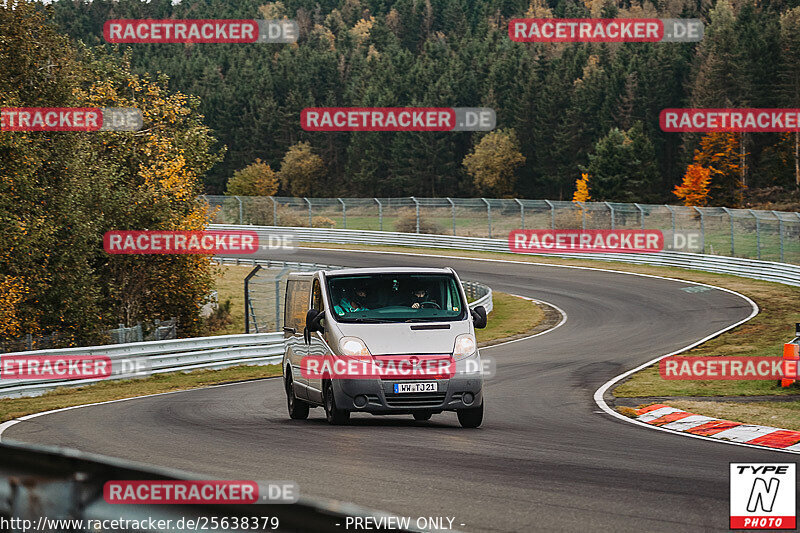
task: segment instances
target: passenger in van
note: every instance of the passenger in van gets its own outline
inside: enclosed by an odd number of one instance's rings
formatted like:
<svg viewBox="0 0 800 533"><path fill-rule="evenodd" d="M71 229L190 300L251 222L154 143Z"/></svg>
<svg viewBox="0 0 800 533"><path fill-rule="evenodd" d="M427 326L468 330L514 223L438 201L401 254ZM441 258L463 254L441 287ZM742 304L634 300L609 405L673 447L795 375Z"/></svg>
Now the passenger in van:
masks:
<svg viewBox="0 0 800 533"><path fill-rule="evenodd" d="M368 310L366 303L367 296L366 289L362 287L358 287L354 289L351 289L346 293L342 297L337 305L334 305L334 310L340 317L346 313Z"/></svg>

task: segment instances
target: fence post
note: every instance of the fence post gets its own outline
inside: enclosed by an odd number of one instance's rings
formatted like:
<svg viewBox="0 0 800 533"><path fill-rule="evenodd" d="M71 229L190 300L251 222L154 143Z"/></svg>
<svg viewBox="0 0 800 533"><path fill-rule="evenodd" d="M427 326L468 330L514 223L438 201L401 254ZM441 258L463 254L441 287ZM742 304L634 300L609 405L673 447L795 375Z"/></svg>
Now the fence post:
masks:
<svg viewBox="0 0 800 533"><path fill-rule="evenodd" d="M645 214L643 209L638 203L634 203L634 206L639 210L640 214L640 226L643 231L645 228L645 224L644 220Z"/></svg>
<svg viewBox="0 0 800 533"><path fill-rule="evenodd" d="M383 231L382 210L382 204L378 198L373 198L377 203L378 204L379 212L379 231Z"/></svg>
<svg viewBox="0 0 800 533"><path fill-rule="evenodd" d="M248 334L250 333L250 312L251 310L249 292L249 282L252 277L262 268L261 265L256 265L254 269L246 276L244 280L245 316L245 333Z"/></svg>
<svg viewBox="0 0 800 533"><path fill-rule="evenodd" d="M419 234L420 232L420 207L419 203L416 198L412 196L413 197L410 197L415 204L416 212L416 233Z"/></svg>
<svg viewBox="0 0 800 533"><path fill-rule="evenodd" d="M555 206L548 200L544 200L550 208L551 212L551 229L554 230L555 228Z"/></svg>
<svg viewBox="0 0 800 533"><path fill-rule="evenodd" d="M586 231L586 213L585 202L576 202L581 206L582 214L582 225L581 227L582 231Z"/></svg>
<svg viewBox="0 0 800 533"><path fill-rule="evenodd" d="M757 249L757 259L761 260L760 239L760 220L759 218L752 209L748 209L748 212L755 218L756 222Z"/></svg>
<svg viewBox="0 0 800 533"><path fill-rule="evenodd" d="M453 234L455 237L456 233L456 221L455 204L450 197L445 198L447 199L451 206Z"/></svg>
<svg viewBox="0 0 800 533"><path fill-rule="evenodd" d="M347 229L346 220L346 207L345 203L341 198L337 198L337 200L341 203L342 207L343 223L343 229Z"/></svg>
<svg viewBox="0 0 800 533"><path fill-rule="evenodd" d="M671 215L671 223L673 235L674 235L676 228L676 220L675 213L673 209L670 205L665 205L665 207L670 211Z"/></svg>
<svg viewBox="0 0 800 533"><path fill-rule="evenodd" d="M702 253L705 253L705 232L704 215L702 211L696 206L694 206L694 209L699 213L700 217L701 228L702 248Z"/></svg>
<svg viewBox="0 0 800 533"><path fill-rule="evenodd" d="M238 196L233 196L237 199L239 206L239 224L242 225L243 223L243 210L242 201L240 197Z"/></svg>
<svg viewBox="0 0 800 533"><path fill-rule="evenodd" d="M783 226L783 220L777 212L773 210L772 212L774 216L778 219L779 225L780 250L780 261L783 262L784 260L784 249Z"/></svg>
<svg viewBox="0 0 800 533"><path fill-rule="evenodd" d="M605 205L610 209L611 221L611 229L614 230L615 228L615 211L613 206L607 201L606 200Z"/></svg>
<svg viewBox="0 0 800 533"><path fill-rule="evenodd" d="M481 198L486 205L487 209L488 234L489 238L492 238L491 211L491 208L489 203L485 198Z"/></svg>
<svg viewBox="0 0 800 533"><path fill-rule="evenodd" d="M273 224L274 226L278 226L277 213L277 202L273 196L270 196L271 199L273 203Z"/></svg>
<svg viewBox="0 0 800 533"><path fill-rule="evenodd" d="M730 229L731 247L731 257L735 257L735 252L734 229L734 220L733 213L726 207L721 208L728 214L729 218Z"/></svg>
<svg viewBox="0 0 800 533"><path fill-rule="evenodd" d="M517 198L513 199L518 203L520 207L521 225L521 229L525 229L524 205L519 199L518 199Z"/></svg>
<svg viewBox="0 0 800 533"><path fill-rule="evenodd" d="M302 198L307 202L308 206L308 218L309 228L313 227L312 216L312 205L310 201L307 197Z"/></svg>

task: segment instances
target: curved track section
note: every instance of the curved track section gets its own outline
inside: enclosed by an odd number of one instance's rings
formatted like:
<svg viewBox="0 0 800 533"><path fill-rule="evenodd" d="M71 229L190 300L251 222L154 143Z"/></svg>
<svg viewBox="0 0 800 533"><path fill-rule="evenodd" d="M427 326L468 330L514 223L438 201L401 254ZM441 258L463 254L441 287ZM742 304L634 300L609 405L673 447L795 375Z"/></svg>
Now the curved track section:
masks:
<svg viewBox="0 0 800 533"><path fill-rule="evenodd" d="M233 479L293 479L306 495L337 499L406 516L455 516L454 527L466 531L596 530L623 531L728 530L728 462L782 460L772 451L729 446L643 429L613 418L599 410L592 397L597 388L615 376L657 356L673 352L750 316L753 307L741 297L719 290L691 293L680 290L691 283L611 272L518 263L346 251L300 250L285 259L357 266L453 266L463 278L483 282L497 290L549 301L568 313L564 326L538 337L481 350L497 359L497 377L487 382L487 408L484 425L478 430L461 430L454 414L437 415L429 422L415 422L409 417L354 416L352 426L328 427L319 408L304 423L288 420L280 380L266 380L87 407L39 417L10 427L2 438L65 446Z"/></svg>

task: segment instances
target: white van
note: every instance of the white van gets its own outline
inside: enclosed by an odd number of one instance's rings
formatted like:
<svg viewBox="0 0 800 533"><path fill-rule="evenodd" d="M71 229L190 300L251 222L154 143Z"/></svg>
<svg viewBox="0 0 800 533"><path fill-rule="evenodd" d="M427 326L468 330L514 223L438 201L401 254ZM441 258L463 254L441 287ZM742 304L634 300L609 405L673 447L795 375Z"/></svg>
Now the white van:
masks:
<svg viewBox="0 0 800 533"><path fill-rule="evenodd" d="M484 405L480 357L473 329L486 326L486 311L481 305L470 311L461 282L452 268L361 268L290 274L287 279L284 322L285 351L282 365L289 414L292 419L306 419L311 407L323 406L329 424L345 424L353 411L377 414L412 414L416 420L426 420L443 411L456 411L462 427L476 428L482 424Z"/></svg>

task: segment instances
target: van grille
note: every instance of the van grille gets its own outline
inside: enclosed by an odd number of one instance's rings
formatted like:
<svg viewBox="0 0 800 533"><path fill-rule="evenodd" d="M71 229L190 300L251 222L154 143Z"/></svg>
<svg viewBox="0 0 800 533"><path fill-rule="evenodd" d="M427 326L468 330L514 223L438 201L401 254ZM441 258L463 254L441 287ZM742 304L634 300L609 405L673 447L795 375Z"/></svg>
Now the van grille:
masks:
<svg viewBox="0 0 800 533"><path fill-rule="evenodd" d="M445 401L446 393L422 393L418 394L386 394L386 404L392 407L436 407L441 405Z"/></svg>

